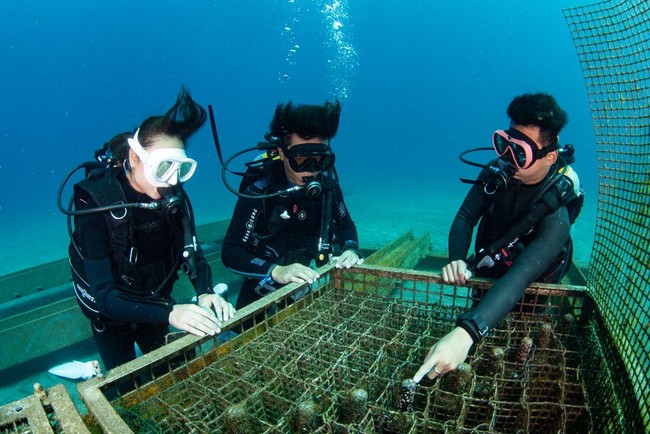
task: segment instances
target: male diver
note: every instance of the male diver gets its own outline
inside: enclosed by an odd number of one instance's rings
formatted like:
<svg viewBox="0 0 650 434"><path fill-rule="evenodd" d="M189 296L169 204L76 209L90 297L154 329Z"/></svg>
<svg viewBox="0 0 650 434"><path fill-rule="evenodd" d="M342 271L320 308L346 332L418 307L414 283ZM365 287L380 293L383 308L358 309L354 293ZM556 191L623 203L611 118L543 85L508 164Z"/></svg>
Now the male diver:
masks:
<svg viewBox="0 0 650 434"><path fill-rule="evenodd" d="M569 148L560 146L559 133L567 121L567 114L550 94L538 93L518 96L513 99L506 111L511 121L509 130L496 130L492 137L493 147L499 157L485 166L464 200L452 224L449 235L449 263L441 270L445 284L464 284L472 275L497 279L492 287L470 311L460 315L454 329L433 345L413 380L418 382L426 375L432 379L455 369L466 359L471 348L511 311L524 297L524 291L534 281L558 283L567 272L572 259L572 245L570 227L579 212L583 196L575 173L563 156L570 155ZM473 230L478 224L474 257L466 259L471 244Z"/></svg>
<svg viewBox="0 0 650 434"><path fill-rule="evenodd" d="M336 266L348 268L363 261L360 254L356 227L345 205L334 169L335 156L330 146L331 139L336 135L340 118L340 103L336 102L319 105L295 105L290 102L278 105L270 125L270 130L265 136L268 150L265 157L252 166L244 177L237 202L225 237L221 260L232 271L245 277L235 306L239 309L274 291L279 286L293 282L312 284L320 276L311 266L335 260Z"/></svg>

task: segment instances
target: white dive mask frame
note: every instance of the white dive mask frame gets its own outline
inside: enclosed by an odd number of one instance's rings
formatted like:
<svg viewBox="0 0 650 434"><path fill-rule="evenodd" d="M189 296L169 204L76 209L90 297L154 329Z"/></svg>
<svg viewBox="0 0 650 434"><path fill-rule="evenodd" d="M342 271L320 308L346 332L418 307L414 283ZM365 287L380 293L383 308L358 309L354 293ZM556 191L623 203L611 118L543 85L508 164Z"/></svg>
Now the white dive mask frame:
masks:
<svg viewBox="0 0 650 434"><path fill-rule="evenodd" d="M167 187L183 183L190 179L193 175L197 166L197 162L187 156L184 150L179 148L159 148L149 152L145 150L138 140L138 134L140 130L139 128L132 138L127 139L129 146L136 154L140 159L144 166L144 171L145 177L150 184L156 187Z"/></svg>

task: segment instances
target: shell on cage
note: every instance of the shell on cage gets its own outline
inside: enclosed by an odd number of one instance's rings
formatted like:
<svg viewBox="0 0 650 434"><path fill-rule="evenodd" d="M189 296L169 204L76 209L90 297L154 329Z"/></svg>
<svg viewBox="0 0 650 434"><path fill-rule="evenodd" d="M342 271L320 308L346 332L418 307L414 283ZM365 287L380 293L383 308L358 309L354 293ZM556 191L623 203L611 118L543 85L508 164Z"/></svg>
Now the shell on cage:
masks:
<svg viewBox="0 0 650 434"><path fill-rule="evenodd" d="M381 426L377 427L379 432L392 433L408 433L413 423L412 419L414 415L407 415L407 413L395 412L388 412L382 416L378 421Z"/></svg>
<svg viewBox="0 0 650 434"><path fill-rule="evenodd" d="M503 370L503 363L505 356L505 350L501 347L494 347L489 350L488 356L489 370L490 374L495 375Z"/></svg>
<svg viewBox="0 0 650 434"><path fill-rule="evenodd" d="M499 364L502 363L505 356L505 350L501 347L493 347L490 352L490 358L495 364Z"/></svg>
<svg viewBox="0 0 650 434"><path fill-rule="evenodd" d="M228 408L224 414L224 431L229 434L253 434L253 430L249 412L244 404L237 404Z"/></svg>
<svg viewBox="0 0 650 434"><path fill-rule="evenodd" d="M472 364L475 370L475 374L481 376L493 376L498 374L503 371L503 361L505 357L505 350L501 347L483 347L482 351Z"/></svg>
<svg viewBox="0 0 650 434"><path fill-rule="evenodd" d="M528 360L533 347L533 340L529 336L525 336L522 340L517 351L516 357L518 361L525 364Z"/></svg>
<svg viewBox="0 0 650 434"><path fill-rule="evenodd" d="M368 411L368 392L364 389L360 388L356 388L347 393L341 409L341 419L343 423L358 423L363 419Z"/></svg>
<svg viewBox="0 0 650 434"><path fill-rule="evenodd" d="M456 369L449 372L442 376L440 381L438 390L436 392L434 403L435 412L450 418L455 418L461 413L463 405L463 396L470 391L474 376L474 372L468 363L462 363Z"/></svg>
<svg viewBox="0 0 650 434"><path fill-rule="evenodd" d="M306 400L298 403L293 411L293 426L294 432L302 432L300 433L313 432L318 427L320 418L318 405L311 400Z"/></svg>
<svg viewBox="0 0 650 434"><path fill-rule="evenodd" d="M445 377L445 385L444 389L450 391L462 393L468 391L471 385L474 374L471 366L467 363L462 363L454 370L448 373Z"/></svg>
<svg viewBox="0 0 650 434"><path fill-rule="evenodd" d="M400 390L400 411L413 411L416 389L418 384L412 379L407 379L402 382Z"/></svg>
<svg viewBox="0 0 650 434"><path fill-rule="evenodd" d="M573 328L575 324L576 320L574 316L572 314L568 313L563 316L560 327L560 332L565 335L569 334Z"/></svg>
<svg viewBox="0 0 650 434"><path fill-rule="evenodd" d="M553 328L552 324L547 322L541 323L538 331L537 340L537 348L550 348L552 342Z"/></svg>

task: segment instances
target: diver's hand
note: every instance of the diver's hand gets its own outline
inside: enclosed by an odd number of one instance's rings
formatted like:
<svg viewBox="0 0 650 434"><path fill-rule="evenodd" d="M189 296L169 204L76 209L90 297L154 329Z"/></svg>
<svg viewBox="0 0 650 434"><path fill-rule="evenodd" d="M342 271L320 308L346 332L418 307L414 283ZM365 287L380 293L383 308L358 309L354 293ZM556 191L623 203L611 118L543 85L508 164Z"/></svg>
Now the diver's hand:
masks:
<svg viewBox="0 0 650 434"><path fill-rule="evenodd" d="M469 334L463 328L457 327L446 335L431 348L427 355L423 364L412 379L417 383L426 375L431 379L456 369L467 357L473 342Z"/></svg>
<svg viewBox="0 0 650 434"><path fill-rule="evenodd" d="M198 297L198 306L211 310L212 308L216 314L217 319L220 321L226 321L232 318L236 311L234 307L222 297L216 294L203 294Z"/></svg>
<svg viewBox="0 0 650 434"><path fill-rule="evenodd" d="M285 284L294 282L297 283L314 283L320 276L317 272L310 268L298 263L295 263L284 266L277 265L272 271L271 275L274 281L281 284Z"/></svg>
<svg viewBox="0 0 650 434"><path fill-rule="evenodd" d="M214 312L208 308L203 307L193 304L175 304L169 315L169 324L180 330L185 331L197 336L202 337L209 335L214 335L220 332L221 323L216 317Z"/></svg>
<svg viewBox="0 0 650 434"><path fill-rule="evenodd" d="M462 260L457 260L451 262L445 266L442 270L442 276L445 283L458 285L462 285L466 283L467 279L467 264Z"/></svg>
<svg viewBox="0 0 650 434"><path fill-rule="evenodd" d="M345 250L340 256L336 257L332 257L332 261L334 261L336 265L336 268L349 268L353 266L362 264L364 261L364 259L360 258L356 252L352 250Z"/></svg>

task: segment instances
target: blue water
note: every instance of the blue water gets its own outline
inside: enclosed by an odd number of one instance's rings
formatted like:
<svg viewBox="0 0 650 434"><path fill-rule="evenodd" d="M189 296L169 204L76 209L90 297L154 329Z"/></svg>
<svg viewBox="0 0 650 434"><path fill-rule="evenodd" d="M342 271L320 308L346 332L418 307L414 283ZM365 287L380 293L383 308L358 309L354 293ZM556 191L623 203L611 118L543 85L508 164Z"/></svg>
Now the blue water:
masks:
<svg viewBox="0 0 650 434"><path fill-rule="evenodd" d="M181 85L187 85L198 102L213 105L225 155L262 140L276 104L289 99L301 103L319 103L337 98L344 104L341 125L333 144L348 206L359 227L362 245L377 247L405 230L431 231L434 249L445 252L448 227L467 188L457 178L476 176L476 169L461 164L456 155L468 147L489 146L491 132L507 125L505 108L514 95L542 90L554 95L571 116L561 140L575 144L578 159L576 168L588 193L586 206L576 231L576 260L588 263L595 219L597 175L593 130L584 82L561 7L585 4L578 2L464 1L461 5L425 0L398 2L375 0L172 1L52 2L29 0L5 3L0 19L1 128L0 133L0 275L66 256L67 234L64 217L57 210L55 198L61 180L76 163L92 158L93 151L118 132L135 129L145 117L162 113L172 104ZM188 153L199 161L199 170L187 185L200 223L229 218L235 200L220 182L218 162L207 124L190 142Z"/></svg>

